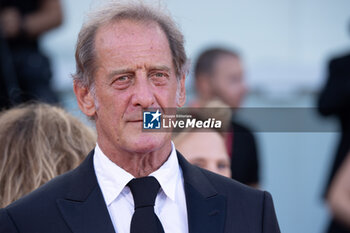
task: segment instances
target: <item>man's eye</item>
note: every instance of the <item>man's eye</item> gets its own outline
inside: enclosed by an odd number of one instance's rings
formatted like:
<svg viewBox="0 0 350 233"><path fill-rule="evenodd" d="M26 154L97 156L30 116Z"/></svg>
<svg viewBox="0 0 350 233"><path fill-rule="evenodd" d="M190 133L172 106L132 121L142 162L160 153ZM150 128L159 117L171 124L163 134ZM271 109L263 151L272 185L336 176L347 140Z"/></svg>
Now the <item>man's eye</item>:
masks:
<svg viewBox="0 0 350 233"><path fill-rule="evenodd" d="M131 83L133 78L128 75L123 75L125 76L116 77L113 82L112 85L114 87L118 89L124 89L128 87Z"/></svg>
<svg viewBox="0 0 350 233"><path fill-rule="evenodd" d="M160 80L166 79L168 77L167 74L160 72L158 72L151 75L151 76L153 79Z"/></svg>
<svg viewBox="0 0 350 233"><path fill-rule="evenodd" d="M165 85L167 80L168 80L168 75L165 73L161 72L157 72L153 74L152 73L151 78L155 84L156 85Z"/></svg>
<svg viewBox="0 0 350 233"><path fill-rule="evenodd" d="M127 76L122 76L120 77L119 77L115 80L119 82L124 82L129 80L129 77Z"/></svg>

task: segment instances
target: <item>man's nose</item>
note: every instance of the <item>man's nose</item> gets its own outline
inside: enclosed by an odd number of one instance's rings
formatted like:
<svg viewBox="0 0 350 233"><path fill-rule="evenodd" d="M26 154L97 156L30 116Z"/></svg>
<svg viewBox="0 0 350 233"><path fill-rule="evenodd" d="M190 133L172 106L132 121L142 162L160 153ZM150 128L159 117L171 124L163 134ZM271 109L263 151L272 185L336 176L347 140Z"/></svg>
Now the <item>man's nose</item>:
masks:
<svg viewBox="0 0 350 233"><path fill-rule="evenodd" d="M141 106L142 108L146 108L153 107L155 103L155 98L153 90L153 86L148 82L147 77L138 77L134 85L134 91L132 99L132 104L135 106Z"/></svg>

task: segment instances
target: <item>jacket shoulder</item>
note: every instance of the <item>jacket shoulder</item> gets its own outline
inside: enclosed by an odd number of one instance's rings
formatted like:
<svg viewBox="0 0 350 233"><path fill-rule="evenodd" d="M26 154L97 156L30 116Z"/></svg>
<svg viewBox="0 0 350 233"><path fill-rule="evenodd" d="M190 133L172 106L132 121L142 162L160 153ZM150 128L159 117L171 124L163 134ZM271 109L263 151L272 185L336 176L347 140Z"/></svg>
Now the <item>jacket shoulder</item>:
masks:
<svg viewBox="0 0 350 233"><path fill-rule="evenodd" d="M94 171L93 164L93 150L84 161L81 165L74 169L56 177L51 180L37 189L23 197L6 207L10 212L15 210L29 207L33 208L37 208L41 210L48 209L44 207L46 206L48 207L54 205L57 199L71 196L76 193L78 197L84 198L84 195L88 195L90 190L96 186L97 182Z"/></svg>
<svg viewBox="0 0 350 233"><path fill-rule="evenodd" d="M73 172L70 172L55 178L34 191L14 202L5 208L0 213L2 217L0 215L0 224L6 229L11 228L18 230L9 232L67 232L67 227L62 217L57 205L57 200L64 197L65 193L69 190L69 181L72 177ZM2 232L0 226L0 232Z"/></svg>
<svg viewBox="0 0 350 233"><path fill-rule="evenodd" d="M226 228L232 230L239 232L259 232L280 233L279 227L271 194L266 191L259 190L245 185L233 180L210 172L205 170L201 170L218 192L218 195L222 195L226 197L226 224L227 224Z"/></svg>
<svg viewBox="0 0 350 233"><path fill-rule="evenodd" d="M261 200L264 196L266 192L246 185L239 182L233 179L222 176L201 168L200 168L202 172L208 179L218 192L219 194L223 194L229 198L233 197L236 199L244 202L245 201L253 203L257 200Z"/></svg>
<svg viewBox="0 0 350 233"><path fill-rule="evenodd" d="M350 54L345 54L347 55L343 55L335 57L329 60L329 66L331 67L339 65L348 64L350 63Z"/></svg>
<svg viewBox="0 0 350 233"><path fill-rule="evenodd" d="M69 190L69 182L74 172L72 171L61 175L54 178L48 182L32 192L19 199L5 208L11 212L18 209L27 208L34 208L38 206L48 205L52 200L55 200L60 197L63 197L65 193Z"/></svg>

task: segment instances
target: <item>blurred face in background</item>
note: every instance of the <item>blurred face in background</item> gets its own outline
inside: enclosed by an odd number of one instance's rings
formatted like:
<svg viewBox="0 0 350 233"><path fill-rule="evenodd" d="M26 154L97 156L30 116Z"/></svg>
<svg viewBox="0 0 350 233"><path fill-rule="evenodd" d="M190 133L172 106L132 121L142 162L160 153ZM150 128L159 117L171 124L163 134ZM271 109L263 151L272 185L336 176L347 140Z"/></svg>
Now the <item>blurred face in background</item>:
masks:
<svg viewBox="0 0 350 233"><path fill-rule="evenodd" d="M228 177L231 177L230 162L229 156L227 152L224 139L217 131L205 132L191 131L180 134L177 138L173 139L176 147L185 157L189 162L200 167L221 175Z"/></svg>
<svg viewBox="0 0 350 233"><path fill-rule="evenodd" d="M210 80L213 94L220 98L224 102L228 105L233 108L237 108L240 106L247 91L246 85L245 85L243 77L243 70L242 65L240 59L234 56L230 55L222 55L216 60Z"/></svg>

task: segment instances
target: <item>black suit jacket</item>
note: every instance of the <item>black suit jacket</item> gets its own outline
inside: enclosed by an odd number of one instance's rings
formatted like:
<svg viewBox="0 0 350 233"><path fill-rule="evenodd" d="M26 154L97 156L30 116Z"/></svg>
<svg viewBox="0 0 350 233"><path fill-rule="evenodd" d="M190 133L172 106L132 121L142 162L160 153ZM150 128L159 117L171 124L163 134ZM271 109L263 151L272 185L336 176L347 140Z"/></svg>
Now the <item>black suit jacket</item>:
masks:
<svg viewBox="0 0 350 233"><path fill-rule="evenodd" d="M242 124L232 121L231 126L233 130L232 145L231 152L232 150L231 159L231 174L232 178L244 184L250 185L259 183L259 167L258 152L255 138L253 134L249 128Z"/></svg>
<svg viewBox="0 0 350 233"><path fill-rule="evenodd" d="M334 116L338 119L340 124L341 136L335 153L333 167L332 165L330 176L327 183L326 194L334 176L341 165L350 149L350 54L348 55L333 59L329 63L328 72L329 72L326 84L320 94L318 102L318 108L320 113L325 116Z"/></svg>
<svg viewBox="0 0 350 233"><path fill-rule="evenodd" d="M324 196L326 197L327 193L335 175L349 152L350 148L350 54L333 59L329 62L328 73L328 78L326 84L320 94L318 102L318 108L320 113L325 116L335 116L338 120L340 124L341 136L334 154L334 158L329 177L327 181ZM336 233L350 232L350 229L337 221L332 220L328 230L329 233L338 232Z"/></svg>
<svg viewBox="0 0 350 233"><path fill-rule="evenodd" d="M76 169L52 180L35 191L8 206L0 211L0 233L111 233L115 232L96 177L93 165L93 152L91 152L83 163ZM179 162L183 172L189 228L189 233L218 233L222 232L229 233L275 233L280 232L275 213L272 199L269 193L252 189L233 180L218 175L194 166L190 164L178 153Z"/></svg>

